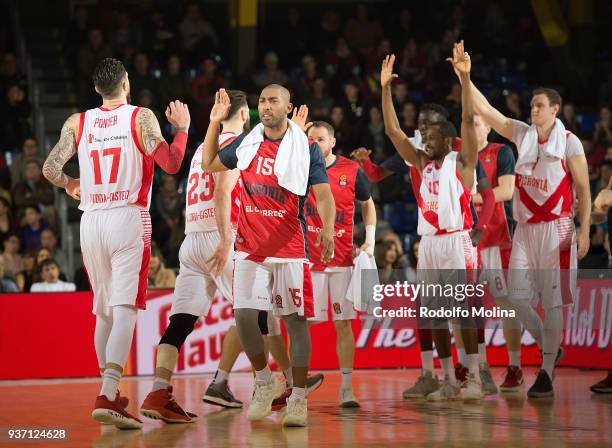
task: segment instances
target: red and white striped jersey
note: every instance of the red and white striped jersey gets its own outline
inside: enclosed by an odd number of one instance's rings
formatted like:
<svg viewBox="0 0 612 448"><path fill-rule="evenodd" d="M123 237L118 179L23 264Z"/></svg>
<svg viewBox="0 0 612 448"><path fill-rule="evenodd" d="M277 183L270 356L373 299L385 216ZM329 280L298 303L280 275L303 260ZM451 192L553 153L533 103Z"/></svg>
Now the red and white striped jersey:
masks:
<svg viewBox="0 0 612 448"><path fill-rule="evenodd" d="M130 205L134 205L148 210L150 203L154 164L153 157L145 154L138 141L136 130L136 118L139 108L126 104L111 109L101 107L81 113L79 131L76 141L80 172L80 188L81 200L79 208L84 211L116 208Z"/></svg>
<svg viewBox="0 0 612 448"><path fill-rule="evenodd" d="M203 143L197 149L191 161L186 194L186 213L185 217L186 223L185 233L214 231L218 229L215 218L214 193L215 181L219 173L205 172L201 167L202 161L202 157ZM240 205L240 196L242 188L242 179L239 178L231 194L231 223L234 230L237 226ZM219 135L218 143L220 147L230 142L236 138L236 134L229 132L224 132Z"/></svg>
<svg viewBox="0 0 612 448"><path fill-rule="evenodd" d="M438 205L439 207L439 181L442 166L438 166L435 161L430 160L426 162L423 167L420 179L413 179L413 184L417 181L417 185L413 185L414 191L418 193L417 197L418 211L418 224L417 233L422 236L427 235L437 235L450 233L439 228ZM457 180L461 186L461 194L459 199L463 221L462 230L470 230L474 224L470 207L471 199L471 191L464 186L458 172L456 172Z"/></svg>

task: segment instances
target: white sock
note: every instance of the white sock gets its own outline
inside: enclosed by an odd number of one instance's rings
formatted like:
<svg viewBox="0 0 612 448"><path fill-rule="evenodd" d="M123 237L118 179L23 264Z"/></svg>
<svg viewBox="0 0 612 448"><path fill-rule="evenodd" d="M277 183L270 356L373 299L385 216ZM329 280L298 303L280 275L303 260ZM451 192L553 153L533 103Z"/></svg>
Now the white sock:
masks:
<svg viewBox="0 0 612 448"><path fill-rule="evenodd" d="M433 374L434 370L433 351L429 350L427 351L422 351L420 352L423 374L427 371Z"/></svg>
<svg viewBox="0 0 612 448"><path fill-rule="evenodd" d="M486 365L487 363L486 344L487 343L479 343L478 346L478 352L480 360L481 365Z"/></svg>
<svg viewBox="0 0 612 448"><path fill-rule="evenodd" d="M216 372L212 382L212 384L216 384L220 383L224 381L227 381L229 373L223 370L219 369Z"/></svg>
<svg viewBox="0 0 612 448"><path fill-rule="evenodd" d="M467 354L468 362L467 366L469 371L469 374L474 376L474 379L479 382L480 382L480 376L479 372L480 362L480 357L478 353L474 354Z"/></svg>
<svg viewBox="0 0 612 448"><path fill-rule="evenodd" d="M293 387L292 368L290 366L289 368L283 371L286 381L288 387L291 388Z"/></svg>
<svg viewBox="0 0 612 448"><path fill-rule="evenodd" d="M302 388L294 387L292 388L292 392L290 398L291 399L300 398L305 399L306 397L306 388Z"/></svg>
<svg viewBox="0 0 612 448"><path fill-rule="evenodd" d="M521 367L520 356L520 351L516 351L516 352L509 351L508 353L509 359L509 365L512 366Z"/></svg>
<svg viewBox="0 0 612 448"><path fill-rule="evenodd" d="M121 376L120 372L116 370L111 368L107 368L104 372L102 386L101 390L100 395L105 395L110 401L114 401L116 397Z"/></svg>
<svg viewBox="0 0 612 448"><path fill-rule="evenodd" d="M263 369L255 372L256 376L256 382L259 383L268 383L270 380L272 375L272 371L270 369L268 365Z"/></svg>
<svg viewBox="0 0 612 448"><path fill-rule="evenodd" d="M351 388L352 386L351 382L353 369L351 368L340 368L342 382L341 387L342 388Z"/></svg>
<svg viewBox="0 0 612 448"><path fill-rule="evenodd" d="M456 380L453 363L452 356L447 358L440 358L440 362L442 366L444 374L446 381L447 379L451 385L456 385Z"/></svg>
<svg viewBox="0 0 612 448"><path fill-rule="evenodd" d="M543 356L542 365L542 369L548 373L550 379L552 380L554 367L555 362L562 337L563 315L561 306L550 309L546 309L545 313L543 339L542 356Z"/></svg>
<svg viewBox="0 0 612 448"><path fill-rule="evenodd" d="M467 357L465 348L457 348L458 360L459 364L460 362L464 367L467 366Z"/></svg>

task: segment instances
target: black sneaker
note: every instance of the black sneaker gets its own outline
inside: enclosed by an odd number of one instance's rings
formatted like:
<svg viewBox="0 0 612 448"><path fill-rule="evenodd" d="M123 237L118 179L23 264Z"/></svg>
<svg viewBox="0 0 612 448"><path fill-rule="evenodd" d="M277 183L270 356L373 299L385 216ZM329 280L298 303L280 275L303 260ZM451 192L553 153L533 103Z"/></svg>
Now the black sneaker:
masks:
<svg viewBox="0 0 612 448"><path fill-rule="evenodd" d="M550 397L554 396L553 388L551 379L546 371L542 369L539 372L535 382L528 391L527 395L531 398L541 398Z"/></svg>
<svg viewBox="0 0 612 448"><path fill-rule="evenodd" d="M307 391L307 395L308 395L318 389L322 384L324 379L324 375L320 373L310 376L308 376L306 380Z"/></svg>
<svg viewBox="0 0 612 448"><path fill-rule="evenodd" d="M223 381L218 383L210 383L202 400L207 403L228 408L243 408L243 403L235 398L228 386L227 381Z"/></svg>

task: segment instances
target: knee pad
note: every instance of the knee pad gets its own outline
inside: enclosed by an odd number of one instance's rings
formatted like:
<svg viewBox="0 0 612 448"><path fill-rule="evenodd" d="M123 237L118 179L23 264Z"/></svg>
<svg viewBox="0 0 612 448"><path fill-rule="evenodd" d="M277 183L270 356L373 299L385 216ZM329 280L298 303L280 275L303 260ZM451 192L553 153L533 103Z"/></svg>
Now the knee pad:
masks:
<svg viewBox="0 0 612 448"><path fill-rule="evenodd" d="M260 320L260 310L240 308L234 311L237 330L240 341L243 348L248 357L251 358L264 353L264 344L261 329L259 326Z"/></svg>
<svg viewBox="0 0 612 448"><path fill-rule="evenodd" d="M283 316L287 330L289 334L291 343L290 347L292 367L308 367L310 359L311 345L309 328L306 318L295 314L288 316Z"/></svg>
<svg viewBox="0 0 612 448"><path fill-rule="evenodd" d="M262 335L270 335L269 326L268 327L269 316L273 313L270 313L266 311L260 311L258 315L258 324Z"/></svg>
<svg viewBox="0 0 612 448"><path fill-rule="evenodd" d="M179 351L187 337L191 333L198 318L198 316L182 313L181 313L170 316L170 323L160 341L160 344L168 344L176 347Z"/></svg>

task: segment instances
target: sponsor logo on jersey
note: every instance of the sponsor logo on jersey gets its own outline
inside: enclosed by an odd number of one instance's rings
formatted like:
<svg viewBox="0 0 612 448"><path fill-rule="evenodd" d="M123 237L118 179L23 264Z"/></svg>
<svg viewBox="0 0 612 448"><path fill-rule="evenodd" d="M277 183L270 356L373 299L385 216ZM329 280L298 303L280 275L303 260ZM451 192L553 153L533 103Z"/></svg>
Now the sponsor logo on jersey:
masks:
<svg viewBox="0 0 612 448"><path fill-rule="evenodd" d="M345 174L341 174L339 178L339 185L343 187L347 185L347 175Z"/></svg>

